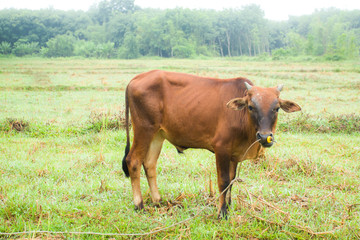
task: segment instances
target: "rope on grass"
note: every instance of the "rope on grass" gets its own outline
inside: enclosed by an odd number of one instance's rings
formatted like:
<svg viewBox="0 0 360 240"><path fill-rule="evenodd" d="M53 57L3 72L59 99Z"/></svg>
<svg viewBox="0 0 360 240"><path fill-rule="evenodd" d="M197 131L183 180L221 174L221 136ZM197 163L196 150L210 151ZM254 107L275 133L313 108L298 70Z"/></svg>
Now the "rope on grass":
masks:
<svg viewBox="0 0 360 240"><path fill-rule="evenodd" d="M160 228L159 229L143 233L135 233L131 234L127 233L109 233L87 232L72 232L50 231L28 231L20 232L6 233L0 232L0 237L1 235L6 236L16 235L29 234L43 233L52 234L62 234L83 235L88 235L109 236L146 236L167 230L176 226L187 222L201 215L205 210L207 208L220 198L235 182L242 182L244 181L238 178L237 178L233 180L232 180L228 186L223 191L220 195L209 203L201 210L193 216L183 220L175 223L166 227Z"/></svg>
<svg viewBox="0 0 360 240"><path fill-rule="evenodd" d="M164 231L192 220L196 218L202 214L209 206L213 204L236 182L242 182L244 181L239 178L239 170L238 172L238 176L232 180L228 186L220 193L218 197L214 199L210 202L202 209L199 211L193 216L165 227L159 228L159 229L143 233L110 233L88 232L73 232L51 231L40 231L42 230L36 231L37 230L20 232L6 233L0 232L0 236L22 235L25 234L52 234L54 235L59 234L82 235L86 235L109 236L146 236L160 232ZM258 142L260 140L256 140L255 142L250 145L242 157L242 158L240 162L245 159L244 158L248 152L254 145L254 144Z"/></svg>

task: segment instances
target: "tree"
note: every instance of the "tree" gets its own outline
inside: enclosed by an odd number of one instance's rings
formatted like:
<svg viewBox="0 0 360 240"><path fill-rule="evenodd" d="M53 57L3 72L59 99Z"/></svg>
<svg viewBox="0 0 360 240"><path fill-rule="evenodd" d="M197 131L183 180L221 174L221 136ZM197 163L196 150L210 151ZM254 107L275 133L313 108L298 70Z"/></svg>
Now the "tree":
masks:
<svg viewBox="0 0 360 240"><path fill-rule="evenodd" d="M74 52L73 52L75 56L80 56L88 58L89 57L95 57L95 53L96 45L95 43L91 41L79 40L74 44Z"/></svg>
<svg viewBox="0 0 360 240"><path fill-rule="evenodd" d="M269 41L269 49L272 50L280 48L284 48L286 45L286 40L285 42L286 37L286 33L289 31L288 26L285 22L268 21Z"/></svg>
<svg viewBox="0 0 360 240"><path fill-rule="evenodd" d="M106 41L109 41L115 43L115 47L118 47L122 45L125 37L126 32L134 32L134 27L133 18L126 14L120 13L115 16L111 18L111 19L105 26L106 32L105 37L106 35Z"/></svg>
<svg viewBox="0 0 360 240"><path fill-rule="evenodd" d="M290 51L291 55L295 56L303 54L305 49L306 41L301 35L292 31L287 34L286 39L287 45Z"/></svg>
<svg viewBox="0 0 360 240"><path fill-rule="evenodd" d="M186 41L181 43L180 43L174 46L172 50L173 50L173 56L179 58L188 58L192 57L195 53L195 48L193 44L190 42Z"/></svg>
<svg viewBox="0 0 360 240"><path fill-rule="evenodd" d="M131 13L135 11L135 7L134 0L111 0L110 3L112 10L112 12L116 14L119 13Z"/></svg>
<svg viewBox="0 0 360 240"><path fill-rule="evenodd" d="M139 46L139 50L142 55L146 55L161 56L168 57L170 52L169 51L169 47L168 42L166 39L166 25L165 27L166 19L163 11L155 10L145 10L143 14L137 16L135 23L135 28L137 29L137 33Z"/></svg>
<svg viewBox="0 0 360 240"><path fill-rule="evenodd" d="M122 46L119 50L119 57L122 58L127 59L131 59L138 58L140 54L139 53L139 49L136 38L135 37L132 33L126 33L124 41L124 43Z"/></svg>
<svg viewBox="0 0 360 240"><path fill-rule="evenodd" d="M12 50L11 45L10 43L6 42L1 42L0 47L0 54L2 54L6 55L10 54Z"/></svg>
<svg viewBox="0 0 360 240"><path fill-rule="evenodd" d="M101 25L110 21L112 17L117 15L120 14L124 14L133 13L136 9L135 5L134 4L134 0L103 0L98 3L98 4L93 6L90 10L94 20Z"/></svg>
<svg viewBox="0 0 360 240"><path fill-rule="evenodd" d="M74 44L75 40L73 36L69 35L59 35L49 40L46 44L48 49L44 50L43 49L43 54L48 57L68 57L73 55L74 48Z"/></svg>
<svg viewBox="0 0 360 240"><path fill-rule="evenodd" d="M36 42L26 42L28 41L24 39L20 39L14 44L14 48L12 49L12 53L17 56L19 57L27 55L31 55L38 52L39 50L38 43Z"/></svg>
<svg viewBox="0 0 360 240"><path fill-rule="evenodd" d="M108 43L101 43L97 45L96 44L95 52L95 56L98 58L112 58L116 56L114 45L114 43L110 42L106 42Z"/></svg>

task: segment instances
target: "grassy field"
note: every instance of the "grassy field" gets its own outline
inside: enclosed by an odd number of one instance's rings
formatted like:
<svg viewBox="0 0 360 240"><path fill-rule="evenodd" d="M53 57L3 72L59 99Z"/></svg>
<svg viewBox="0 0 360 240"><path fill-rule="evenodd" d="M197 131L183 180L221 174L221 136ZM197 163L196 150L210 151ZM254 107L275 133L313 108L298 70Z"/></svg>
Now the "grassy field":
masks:
<svg viewBox="0 0 360 240"><path fill-rule="evenodd" d="M129 238L130 236L77 234L74 232L85 232L127 234L143 234L161 229L195 216L192 220L152 234L131 236L137 239L305 239L311 238L342 239L360 239L360 62L246 62L222 59L212 60L105 60L0 58L0 237L49 239L78 238ZM217 191L214 155L204 150L187 150L184 155L178 155L174 147L165 142L158 164L158 183L164 202L160 207L152 206L146 179L142 172L142 189L146 204L146 212L134 212L130 180L125 177L120 166L125 144L125 131L121 129L124 101L124 90L128 82L137 74L152 69L161 69L222 78L241 76L251 79L256 85L273 86L281 83L286 84L281 97L298 102L304 111L288 115L282 111L279 117L277 144L267 150L265 158L257 162L247 161L242 164L240 178L245 182L235 183L233 190L233 203L228 220L216 220ZM28 232L11 235L1 235L1 233Z"/></svg>

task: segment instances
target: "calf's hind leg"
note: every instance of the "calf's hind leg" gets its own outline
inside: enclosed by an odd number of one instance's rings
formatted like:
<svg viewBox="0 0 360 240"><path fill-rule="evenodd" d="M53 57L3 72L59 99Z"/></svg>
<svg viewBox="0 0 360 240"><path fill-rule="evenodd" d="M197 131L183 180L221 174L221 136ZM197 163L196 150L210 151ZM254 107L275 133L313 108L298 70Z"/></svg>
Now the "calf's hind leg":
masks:
<svg viewBox="0 0 360 240"><path fill-rule="evenodd" d="M136 210L140 210L144 208L143 200L140 187L140 177L141 167L145 160L152 140L152 134L147 133L142 131L142 134L135 134L139 132L134 132L134 142L127 157L126 158L126 162L129 172L133 194L133 198Z"/></svg>
<svg viewBox="0 0 360 240"><path fill-rule="evenodd" d="M153 137L150 146L143 164L145 171L151 194L152 200L155 204L159 203L161 200L160 194L158 189L156 177L157 177L156 168L158 158L161 151L162 146L164 139L159 132Z"/></svg>

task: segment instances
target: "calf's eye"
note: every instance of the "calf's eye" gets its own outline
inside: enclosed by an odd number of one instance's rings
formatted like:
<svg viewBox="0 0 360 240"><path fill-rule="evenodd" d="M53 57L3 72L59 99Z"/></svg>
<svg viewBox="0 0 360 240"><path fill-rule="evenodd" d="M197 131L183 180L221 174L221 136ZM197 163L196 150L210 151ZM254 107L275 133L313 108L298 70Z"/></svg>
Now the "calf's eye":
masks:
<svg viewBox="0 0 360 240"><path fill-rule="evenodd" d="M251 112L253 109L253 107L252 106L248 106L248 108Z"/></svg>

